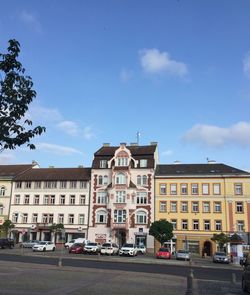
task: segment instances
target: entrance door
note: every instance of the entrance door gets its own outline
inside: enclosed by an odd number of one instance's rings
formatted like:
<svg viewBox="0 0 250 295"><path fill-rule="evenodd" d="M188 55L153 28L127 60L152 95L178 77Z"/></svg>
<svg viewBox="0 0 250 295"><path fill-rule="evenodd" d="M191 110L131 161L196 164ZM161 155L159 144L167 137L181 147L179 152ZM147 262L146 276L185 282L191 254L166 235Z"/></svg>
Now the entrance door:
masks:
<svg viewBox="0 0 250 295"><path fill-rule="evenodd" d="M47 241L51 241L51 232L44 232L44 240Z"/></svg>
<svg viewBox="0 0 250 295"><path fill-rule="evenodd" d="M204 244L204 254L205 252L207 256L211 256L212 246L210 241L205 241Z"/></svg>
<svg viewBox="0 0 250 295"><path fill-rule="evenodd" d="M122 247L126 242L126 234L125 230L118 230L116 233L116 239L117 237L119 247Z"/></svg>

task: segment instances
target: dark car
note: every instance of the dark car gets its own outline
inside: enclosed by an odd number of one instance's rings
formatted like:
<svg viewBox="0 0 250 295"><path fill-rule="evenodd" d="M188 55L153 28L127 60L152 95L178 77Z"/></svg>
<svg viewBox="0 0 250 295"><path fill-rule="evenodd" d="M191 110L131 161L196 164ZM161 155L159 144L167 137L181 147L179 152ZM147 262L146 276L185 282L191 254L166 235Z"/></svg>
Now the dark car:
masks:
<svg viewBox="0 0 250 295"><path fill-rule="evenodd" d="M156 254L156 258L159 259L171 259L171 254L169 250L167 248L161 247Z"/></svg>
<svg viewBox="0 0 250 295"><path fill-rule="evenodd" d="M69 249L69 253L73 253L78 254L84 253L84 244L78 243L76 243L72 245Z"/></svg>
<svg viewBox="0 0 250 295"><path fill-rule="evenodd" d="M14 240L9 238L1 238L0 241L0 248L10 248L10 249L14 247Z"/></svg>
<svg viewBox="0 0 250 295"><path fill-rule="evenodd" d="M243 269L242 278L242 291L246 292L250 292L250 253L247 253L245 256L245 261L243 263L244 271Z"/></svg>

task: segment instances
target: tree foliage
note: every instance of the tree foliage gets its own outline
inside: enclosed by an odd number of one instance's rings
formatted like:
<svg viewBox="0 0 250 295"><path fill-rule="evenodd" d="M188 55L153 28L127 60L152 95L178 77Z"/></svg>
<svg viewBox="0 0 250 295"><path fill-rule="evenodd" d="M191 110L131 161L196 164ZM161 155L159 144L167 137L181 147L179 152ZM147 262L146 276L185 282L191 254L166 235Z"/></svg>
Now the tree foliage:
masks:
<svg viewBox="0 0 250 295"><path fill-rule="evenodd" d="M149 234L151 235L162 245L166 242L173 238L173 227L171 223L165 220L160 220L152 223L149 230Z"/></svg>
<svg viewBox="0 0 250 295"><path fill-rule="evenodd" d="M225 245L226 244L230 241L230 237L224 233L219 233L221 234L213 234L213 237L210 239L215 242L220 246L218 247L222 250Z"/></svg>
<svg viewBox="0 0 250 295"><path fill-rule="evenodd" d="M8 52L4 54L0 53L0 151L7 149L14 149L18 146L26 144L31 149L35 149L35 145L29 142L31 139L37 135L41 135L45 131L45 127L38 126L34 128L32 126L32 121L24 118L30 104L36 96L36 92L33 89L33 83L31 77L25 75L25 70L20 62L17 60L20 52L20 43L13 39L9 41L9 45L7 49Z"/></svg>
<svg viewBox="0 0 250 295"><path fill-rule="evenodd" d="M0 227L0 232L3 232L5 237L8 237L9 233L9 232L13 227L14 229L14 225L11 220L8 219L3 222L3 223Z"/></svg>

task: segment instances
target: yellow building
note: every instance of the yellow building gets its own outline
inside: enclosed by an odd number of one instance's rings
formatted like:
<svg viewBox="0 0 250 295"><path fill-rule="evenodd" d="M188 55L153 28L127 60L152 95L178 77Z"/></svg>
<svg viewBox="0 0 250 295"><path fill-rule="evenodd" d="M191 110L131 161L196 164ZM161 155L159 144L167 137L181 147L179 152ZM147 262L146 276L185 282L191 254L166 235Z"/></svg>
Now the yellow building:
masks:
<svg viewBox="0 0 250 295"><path fill-rule="evenodd" d="M223 232L231 235L235 233L240 235L247 245L249 243L250 221L250 173L222 164L218 164L213 162L205 164L187 164L157 165L155 176L155 220L165 219L173 224L174 232L174 237L169 246L174 251L182 249L187 249L193 253L201 254L205 252L208 256L212 255L216 250L216 244L210 240L214 233L219 233Z"/></svg>

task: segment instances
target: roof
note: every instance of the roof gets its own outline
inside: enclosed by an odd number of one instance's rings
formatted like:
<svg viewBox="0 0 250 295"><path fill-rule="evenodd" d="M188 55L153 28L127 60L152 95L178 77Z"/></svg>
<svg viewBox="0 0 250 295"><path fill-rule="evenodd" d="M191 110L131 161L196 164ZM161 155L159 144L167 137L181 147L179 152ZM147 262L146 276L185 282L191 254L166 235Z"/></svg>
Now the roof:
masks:
<svg viewBox="0 0 250 295"><path fill-rule="evenodd" d="M91 168L36 168L38 169L33 169L21 175L18 175L15 179L15 181L55 181L62 180L67 181L74 180L90 180L91 176Z"/></svg>
<svg viewBox="0 0 250 295"><path fill-rule="evenodd" d="M218 175L232 175L230 176L240 175L249 176L250 178L250 173L224 164L214 163L210 163L206 164L165 164L157 165L156 169L155 176L169 176L200 175L198 176L207 175L211 175L209 176Z"/></svg>
<svg viewBox="0 0 250 295"><path fill-rule="evenodd" d="M19 174L31 169L35 165L33 164L22 164L18 165L0 165L0 179L1 177L6 178L13 178Z"/></svg>

